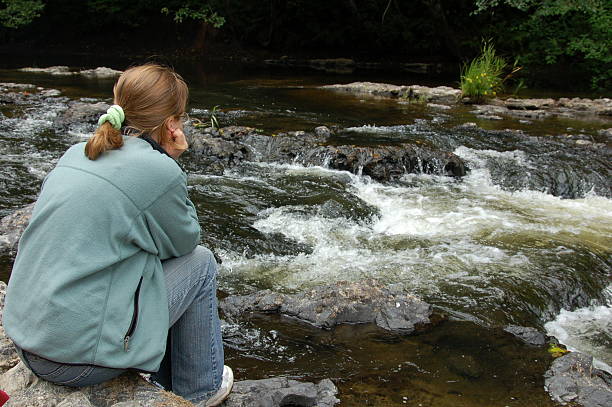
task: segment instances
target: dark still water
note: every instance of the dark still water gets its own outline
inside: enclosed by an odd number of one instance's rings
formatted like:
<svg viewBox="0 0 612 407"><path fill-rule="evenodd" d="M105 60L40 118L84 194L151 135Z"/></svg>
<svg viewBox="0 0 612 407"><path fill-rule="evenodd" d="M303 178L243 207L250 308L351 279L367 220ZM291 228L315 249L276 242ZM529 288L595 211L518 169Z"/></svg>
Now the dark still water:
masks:
<svg viewBox="0 0 612 407"><path fill-rule="evenodd" d="M342 406L512 406L553 406L543 388L543 374L552 361L545 349L528 347L500 329L509 323L530 326L553 333L571 348L593 354L604 369L612 365L612 209L610 144L598 130L612 127L612 121L556 119L523 123L514 120L480 121L464 105L441 111L427 105L338 94L318 89L320 85L338 82L382 79L229 69L199 69L188 67L181 71L191 86L191 117L208 123L214 106L219 124L257 127L268 135L326 125L335 131L331 143L369 145L411 142L456 153L471 169L462 180L427 174L407 174L395 183L379 183L361 175L320 167L256 162L246 163L215 176L203 172L189 152L181 159L188 170L190 194L197 206L203 230L203 242L223 257L219 280L223 295L269 288L290 293L334 281L370 278L401 285L426 300L451 320L414 336L394 336L369 326L341 326L327 332L281 318L254 316L248 322L223 324L228 361L239 379L284 375L312 380L332 378L339 387ZM19 103L0 102L0 216L35 200L41 181L67 147L90 136L93 124L79 124L59 133L52 123L71 100L110 101L113 80L26 73L8 69L0 70L0 82L29 83L46 89L0 84L0 94L22 92ZM577 145L566 133L585 135L601 145ZM12 260L0 258L0 270L7 279ZM49 87L61 91L41 96Z"/></svg>

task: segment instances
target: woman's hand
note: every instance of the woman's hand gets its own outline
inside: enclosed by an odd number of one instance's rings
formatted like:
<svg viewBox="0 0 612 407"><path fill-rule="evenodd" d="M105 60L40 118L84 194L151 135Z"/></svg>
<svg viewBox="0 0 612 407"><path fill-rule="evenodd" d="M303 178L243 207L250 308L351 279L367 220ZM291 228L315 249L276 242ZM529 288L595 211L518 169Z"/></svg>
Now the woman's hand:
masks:
<svg viewBox="0 0 612 407"><path fill-rule="evenodd" d="M168 136L160 145L167 151L169 155L176 159L180 158L179 157L189 146L186 140L183 130L181 128L177 128L170 132L169 132Z"/></svg>

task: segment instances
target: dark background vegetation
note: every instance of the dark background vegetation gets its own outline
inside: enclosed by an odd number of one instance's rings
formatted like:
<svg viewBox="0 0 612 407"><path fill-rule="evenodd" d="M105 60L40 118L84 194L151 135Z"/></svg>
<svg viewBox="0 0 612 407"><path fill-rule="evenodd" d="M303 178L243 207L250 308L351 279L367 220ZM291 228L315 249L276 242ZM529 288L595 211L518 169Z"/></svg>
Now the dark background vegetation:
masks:
<svg viewBox="0 0 612 407"><path fill-rule="evenodd" d="M132 0L0 0L0 51L5 57L11 53L122 54L161 54L193 58L228 58L254 61L285 56L293 58L351 58L360 62L432 62L458 65L476 56L484 39L490 40L510 64L516 60L524 69L520 72L531 85L564 89L597 89L601 92L612 89L612 0L233 0Z"/></svg>

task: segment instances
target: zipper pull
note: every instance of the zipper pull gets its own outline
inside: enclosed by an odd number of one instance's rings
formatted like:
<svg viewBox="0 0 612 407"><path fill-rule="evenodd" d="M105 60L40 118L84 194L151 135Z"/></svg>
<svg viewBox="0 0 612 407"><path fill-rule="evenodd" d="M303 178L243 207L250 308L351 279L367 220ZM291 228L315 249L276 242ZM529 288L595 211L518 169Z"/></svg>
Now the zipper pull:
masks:
<svg viewBox="0 0 612 407"><path fill-rule="evenodd" d="M125 336L123 341L124 343L124 351L127 352L128 352L129 348L129 344L130 336Z"/></svg>

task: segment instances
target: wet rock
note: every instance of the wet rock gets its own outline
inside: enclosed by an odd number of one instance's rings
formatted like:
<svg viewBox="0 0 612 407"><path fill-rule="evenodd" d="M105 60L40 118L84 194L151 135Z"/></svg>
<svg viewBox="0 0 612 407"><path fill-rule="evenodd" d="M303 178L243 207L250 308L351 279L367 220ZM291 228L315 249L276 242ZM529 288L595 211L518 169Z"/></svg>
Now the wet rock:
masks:
<svg viewBox="0 0 612 407"><path fill-rule="evenodd" d="M544 108L549 108L555 106L555 102L552 98L542 99L525 99L509 98L504 101L505 106L509 109L516 110L540 110Z"/></svg>
<svg viewBox="0 0 612 407"><path fill-rule="evenodd" d="M148 382L136 372L129 372L107 382L92 386L77 389L56 385L37 378L19 359L12 343L5 335L0 318L0 367L6 367L0 375L0 388L10 395L10 407L45 407L49 406L68 407L104 406L119 407L146 407L150 406L181 407L194 406L190 402L170 392L162 390ZM223 406L268 406L272 407L289 406L333 406L340 401L336 400L337 389L329 379L325 379L317 384L292 380L282 377L261 380L248 380L235 382L233 391ZM4 306L4 299L7 287L4 282L0 282L0 316Z"/></svg>
<svg viewBox="0 0 612 407"><path fill-rule="evenodd" d="M564 356L555 359L550 368L545 374L545 388L548 392L553 400L562 404L571 402L584 407L606 407L612 405L612 375L604 371L593 367L593 357L576 352L572 352Z"/></svg>
<svg viewBox="0 0 612 407"><path fill-rule="evenodd" d="M311 383L304 383L285 378L279 377L268 379L237 382L234 386L231 398L222 405L226 407L252 407L283 406L306 407L314 406L323 407L331 407L340 402L336 397L337 390L334 384L329 379L325 379L317 384Z"/></svg>
<svg viewBox="0 0 612 407"><path fill-rule="evenodd" d="M431 306L418 298L393 287L385 287L374 281L364 281L360 282L341 282L324 286L319 286L305 292L294 294L284 294L266 290L247 295L233 295L221 300L220 307L228 318L236 318L248 312L278 313L324 328L330 328L341 323L375 323L382 328L394 332L407 334L413 332L419 325L430 324Z"/></svg>
<svg viewBox="0 0 612 407"><path fill-rule="evenodd" d="M440 104L431 103L427 103L427 107L435 109L444 110L450 110L451 108L451 106Z"/></svg>
<svg viewBox="0 0 612 407"><path fill-rule="evenodd" d="M119 71L105 67L98 67L94 69L87 69L79 71L73 71L67 66L50 66L52 67L43 68L29 67L21 68L20 71L34 73L42 73L60 76L65 76L81 74L86 77L91 78L103 79L108 78L113 78L120 75L123 71Z"/></svg>
<svg viewBox="0 0 612 407"><path fill-rule="evenodd" d="M477 118L487 120L502 120L504 119L500 116L494 115L476 115Z"/></svg>
<svg viewBox="0 0 612 407"><path fill-rule="evenodd" d="M319 137L324 137L326 138L330 136L331 134L331 132L329 128L325 126L319 126L314 129L315 135L317 135Z"/></svg>
<svg viewBox="0 0 612 407"><path fill-rule="evenodd" d="M89 103L78 101L74 101L69 104L69 108L56 117L53 123L54 127L67 127L73 124L82 123L96 124L101 115L105 113L110 106L109 104L103 102Z"/></svg>
<svg viewBox="0 0 612 407"><path fill-rule="evenodd" d="M0 221L0 255L7 255L11 257L16 255L17 248L19 240L31 217L34 206L34 203L33 203L23 208L19 209L13 213L4 217Z"/></svg>
<svg viewBox="0 0 612 407"><path fill-rule="evenodd" d="M188 139L194 157L198 162L199 168L209 172L213 171L222 172L224 168L236 165L242 161L254 161L288 163L298 163L306 165L317 165L369 176L376 180L383 181L394 180L406 173L417 172L454 176L463 176L467 172L462 160L451 152L437 151L411 144L404 144L391 146L365 147L350 145L333 146L325 144L327 140L326 131L320 128L316 134L301 132L282 133L274 136L260 134L251 128L232 126L220 129L219 135L203 132L192 132Z"/></svg>
<svg viewBox="0 0 612 407"><path fill-rule="evenodd" d="M339 84L322 86L323 89L359 94L366 94L376 96L396 98L415 99L433 103L457 103L461 95L461 90L443 86L433 88L419 85L403 86L394 85L382 83L364 82L354 82L347 84Z"/></svg>
<svg viewBox="0 0 612 407"><path fill-rule="evenodd" d="M607 128L609 129L602 129L598 131L598 133L599 135L607 137L608 139L612 139L612 128Z"/></svg>
<svg viewBox="0 0 612 407"><path fill-rule="evenodd" d="M53 66L45 68L30 67L26 67L19 69L20 71L34 73L42 73L54 75L59 76L64 76L73 75L73 73L68 66Z"/></svg>
<svg viewBox="0 0 612 407"><path fill-rule="evenodd" d="M504 331L510 333L520 339L524 342L531 345L538 346L542 346L546 344L547 336L536 329L531 327L525 327L514 325L509 325L504 328Z"/></svg>
<svg viewBox="0 0 612 407"><path fill-rule="evenodd" d="M94 69L81 70L79 73L84 76L89 78L106 79L110 78L114 78L121 75L123 71L115 70L110 68L104 67L98 67Z"/></svg>

